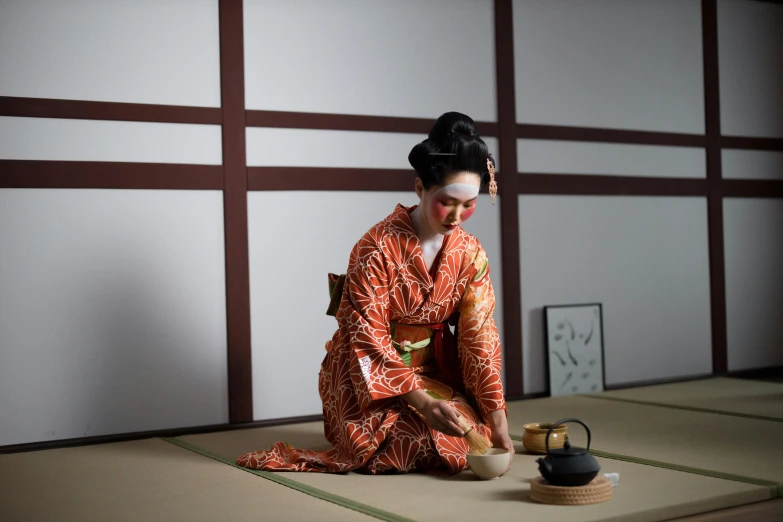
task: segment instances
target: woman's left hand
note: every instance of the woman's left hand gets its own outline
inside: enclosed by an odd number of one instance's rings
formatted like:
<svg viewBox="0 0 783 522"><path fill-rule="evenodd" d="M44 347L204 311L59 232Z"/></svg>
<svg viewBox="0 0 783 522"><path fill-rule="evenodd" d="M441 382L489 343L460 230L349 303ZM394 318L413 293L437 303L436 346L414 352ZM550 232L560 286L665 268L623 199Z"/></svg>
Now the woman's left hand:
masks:
<svg viewBox="0 0 783 522"><path fill-rule="evenodd" d="M509 464L505 474L510 470L513 457L515 453L513 442L509 437L507 423L504 410L500 410L491 413L488 420L488 424L491 432L490 440L495 448L501 448L509 451Z"/></svg>

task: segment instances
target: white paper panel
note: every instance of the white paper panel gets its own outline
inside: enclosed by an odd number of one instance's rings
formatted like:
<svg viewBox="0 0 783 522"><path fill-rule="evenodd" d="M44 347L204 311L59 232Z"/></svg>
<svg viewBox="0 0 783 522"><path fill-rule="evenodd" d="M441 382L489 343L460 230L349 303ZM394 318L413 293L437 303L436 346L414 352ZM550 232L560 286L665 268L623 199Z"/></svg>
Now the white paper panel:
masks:
<svg viewBox="0 0 783 522"><path fill-rule="evenodd" d="M718 0L718 22L721 132L725 135L738 135L772 137L783 137L783 36L783 5L770 2L741 0Z"/></svg>
<svg viewBox="0 0 783 522"><path fill-rule="evenodd" d="M220 103L219 25L218 0L9 0L0 3L0 95L8 96L219 107Z"/></svg>
<svg viewBox="0 0 783 522"><path fill-rule="evenodd" d="M752 150L722 149L722 164L721 169L723 178L746 179L783 179L783 152L774 151Z"/></svg>
<svg viewBox="0 0 783 522"><path fill-rule="evenodd" d="M0 117L0 159L134 162L208 164L222 164L221 126L208 125L58 119L36 118Z"/></svg>
<svg viewBox="0 0 783 522"><path fill-rule="evenodd" d="M209 191L64 190L0 190L0 394L0 445L227 423L226 309L222 194Z"/></svg>
<svg viewBox="0 0 783 522"><path fill-rule="evenodd" d="M408 161L408 155L414 146L428 137L424 135L401 133L268 128L254 128L247 128L247 161L249 166L288 166L366 168L412 169ZM496 161L497 168L500 169L497 138L482 137Z"/></svg>
<svg viewBox="0 0 783 522"><path fill-rule="evenodd" d="M494 34L493 2L469 0L343 0L325 2L320 0L244 0L246 104L249 109L420 117L435 117L455 109L481 121L496 121Z"/></svg>
<svg viewBox="0 0 783 522"><path fill-rule="evenodd" d="M517 122L699 133L704 132L702 41L700 0L642 0L628 1L606 0L514 0L514 49Z"/></svg>
<svg viewBox="0 0 783 522"><path fill-rule="evenodd" d="M327 273L345 273L351 248L369 228L392 212L398 202L408 206L419 203L415 192L401 192L253 192L249 194L248 207L250 242L252 347L253 358L254 416L258 420L322 413L317 386L318 372L325 353L325 345L338 326L335 318L324 314L328 305ZM497 222L498 211L482 195L479 209L466 227L472 233L476 233L487 251L492 267L492 276L496 289L502 290ZM495 314L496 320L502 319L502 306Z"/></svg>
<svg viewBox="0 0 783 522"><path fill-rule="evenodd" d="M605 374L608 385L711 373L711 337L706 200L702 198L678 197L520 196L520 245L524 373L525 393L545 391L547 385L542 307L549 305L602 303L604 316Z"/></svg>
<svg viewBox="0 0 783 522"><path fill-rule="evenodd" d="M695 148L618 144L541 140L521 140L517 141L517 160L520 172L571 174L599 174L654 177L693 178L704 178L706 174L706 160L705 149Z"/></svg>
<svg viewBox="0 0 783 522"><path fill-rule="evenodd" d="M728 349L728 370L740 370L783 365L783 276L780 271L783 266L783 199L735 199L724 199L724 239L726 286Z"/></svg>

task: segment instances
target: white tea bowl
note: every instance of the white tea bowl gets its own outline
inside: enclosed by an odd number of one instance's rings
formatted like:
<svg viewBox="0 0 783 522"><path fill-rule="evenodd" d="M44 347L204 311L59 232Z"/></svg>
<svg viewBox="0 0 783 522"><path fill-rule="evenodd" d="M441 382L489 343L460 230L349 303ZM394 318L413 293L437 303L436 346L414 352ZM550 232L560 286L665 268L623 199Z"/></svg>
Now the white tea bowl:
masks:
<svg viewBox="0 0 783 522"><path fill-rule="evenodd" d="M484 455L468 453L467 458L471 471L481 478L486 480L498 478L508 469L509 463L509 451L502 448L490 448Z"/></svg>

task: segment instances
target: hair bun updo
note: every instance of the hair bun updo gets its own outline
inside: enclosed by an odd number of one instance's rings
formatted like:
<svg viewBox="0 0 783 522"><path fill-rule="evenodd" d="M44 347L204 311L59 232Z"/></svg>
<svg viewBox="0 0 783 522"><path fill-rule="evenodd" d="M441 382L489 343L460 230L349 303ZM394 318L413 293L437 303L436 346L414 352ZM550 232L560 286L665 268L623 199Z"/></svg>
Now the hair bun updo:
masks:
<svg viewBox="0 0 783 522"><path fill-rule="evenodd" d="M469 116L456 112L447 112L439 117L431 128L427 139L414 146L409 154L408 159L426 189L439 184L450 174L465 171L474 173L480 177L482 187L489 182L489 174L487 168L487 158L494 162L489 154L487 146L480 137L474 122Z"/></svg>

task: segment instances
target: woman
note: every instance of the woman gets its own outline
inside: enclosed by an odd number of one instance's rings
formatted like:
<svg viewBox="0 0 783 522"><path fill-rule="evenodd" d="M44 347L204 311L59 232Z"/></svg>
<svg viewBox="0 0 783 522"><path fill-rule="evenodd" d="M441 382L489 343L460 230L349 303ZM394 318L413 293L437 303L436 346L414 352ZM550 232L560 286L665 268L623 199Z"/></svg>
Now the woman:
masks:
<svg viewBox="0 0 783 522"><path fill-rule="evenodd" d="M494 299L487 257L478 240L459 227L474 213L480 188L488 183L494 200L494 163L471 118L453 111L438 118L427 139L413 148L408 160L416 171L415 189L421 203L409 209L400 205L385 219L369 230L352 249L346 275L337 277L330 273L331 307L340 327L328 343L319 376L319 391L323 404L326 437L333 447L326 451L295 449L280 441L268 450L249 453L238 458L239 466L280 471L386 473L421 471L454 474L466 469L468 448L462 427L463 419L490 438L493 445L514 452L508 433L501 376L501 353L497 329L493 319Z"/></svg>

